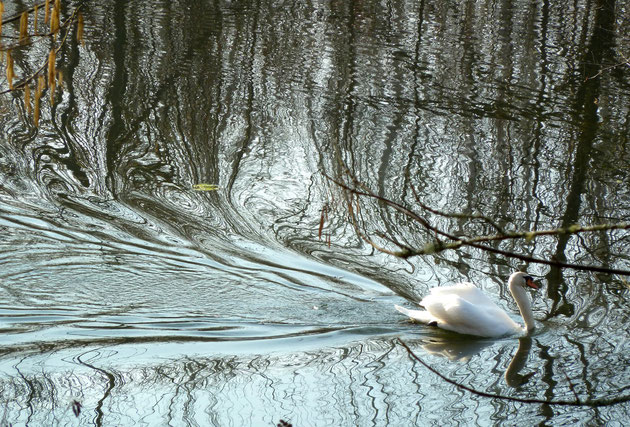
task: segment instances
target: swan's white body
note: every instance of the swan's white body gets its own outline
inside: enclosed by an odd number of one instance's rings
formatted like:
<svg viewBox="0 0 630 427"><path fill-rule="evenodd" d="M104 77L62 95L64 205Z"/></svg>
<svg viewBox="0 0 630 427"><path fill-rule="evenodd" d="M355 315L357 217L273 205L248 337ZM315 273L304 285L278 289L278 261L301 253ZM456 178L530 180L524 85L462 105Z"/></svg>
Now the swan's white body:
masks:
<svg viewBox="0 0 630 427"><path fill-rule="evenodd" d="M429 295L423 298L420 304L426 310L409 310L399 306L395 306L397 310L415 320L447 330L463 334L487 337L497 337L516 334L523 334L531 332L535 327L531 304L525 289L526 286L538 289L530 276L520 272L516 272L511 275L508 282L510 290L518 306L525 323L525 328L515 322L479 289L470 283L461 283L450 287L432 288Z"/></svg>

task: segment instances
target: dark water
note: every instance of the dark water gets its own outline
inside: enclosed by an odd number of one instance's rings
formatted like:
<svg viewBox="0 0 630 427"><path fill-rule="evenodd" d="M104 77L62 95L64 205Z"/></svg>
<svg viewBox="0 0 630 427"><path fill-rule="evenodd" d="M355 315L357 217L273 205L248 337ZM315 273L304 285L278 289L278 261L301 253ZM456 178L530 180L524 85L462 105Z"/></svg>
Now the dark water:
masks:
<svg viewBox="0 0 630 427"><path fill-rule="evenodd" d="M37 128L20 92L1 95L0 109L0 425L274 425L284 418L295 425L596 424L621 425L630 414L629 402L600 407L547 405L481 397L448 383L412 358L399 339L445 377L482 392L526 399L604 401L630 395L628 276L552 268L468 248L403 261L375 251L353 231L342 190L324 176L348 180L348 171L375 193L415 208L436 225L456 235L482 235L495 232L486 222L444 217L421 209L415 200L441 211L486 215L506 230L529 230L627 221L630 217L630 93L629 8L623 2L402 2L128 1L83 2L85 45L70 35L56 57L64 81L51 107L46 91ZM531 339L467 340L406 322L392 307L421 297L431 287L468 279L477 283L517 319L517 310L503 283L515 268L527 268L544 286L532 303L539 327ZM621 230L496 243L496 248L547 259L630 270L628 231ZM359 224L374 237L380 232L420 248L435 236L375 201L362 200ZM44 38L13 52L18 79L36 72L53 43ZM17 22L3 24L2 35L15 35ZM6 1L5 19L23 9ZM198 191L196 184L218 184L218 190ZM78 3L65 4L62 15L68 18ZM72 411L75 400L82 405L78 417Z"/></svg>

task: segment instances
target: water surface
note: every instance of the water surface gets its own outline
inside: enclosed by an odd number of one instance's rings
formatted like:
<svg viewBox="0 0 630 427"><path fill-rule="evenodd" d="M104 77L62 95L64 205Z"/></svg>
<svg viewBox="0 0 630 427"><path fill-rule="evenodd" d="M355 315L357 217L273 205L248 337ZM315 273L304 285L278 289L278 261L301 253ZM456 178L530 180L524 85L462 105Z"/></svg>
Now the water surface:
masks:
<svg viewBox="0 0 630 427"><path fill-rule="evenodd" d="M601 407L547 405L481 397L449 383L420 364L398 340L448 379L486 393L531 400L603 402L629 395L628 276L548 267L469 248L402 260L378 252L355 234L345 193L325 176L348 182L350 174L377 194L407 205L452 234L472 236L497 232L485 222L446 217L423 210L418 202L440 211L486 215L506 230L529 230L627 221L630 216L629 86L627 8L621 3L585 1L563 6L540 2L401 2L113 1L64 4L65 18L80 4L85 23L85 44L70 35L56 56L64 81L51 106L46 91L38 127L19 92L0 97L0 381L0 425L274 425L283 419L296 425L443 425L444 420L465 424L620 424L630 413L626 402ZM524 267L545 286L532 298L539 327L531 339L471 340L411 324L393 309L394 304L410 305L430 288L463 280L475 281L517 320L519 313L504 284L511 271ZM494 247L546 259L630 270L627 230L499 242ZM385 247L379 233L417 247L433 241L436 236L374 200L363 199L358 224ZM39 68L53 42L45 38L13 51L19 79ZM15 23L4 23L3 36L17 32ZM215 184L218 190L198 191L196 184ZM7 4L5 19L23 9ZM73 413L73 401L81 404L80 414Z"/></svg>

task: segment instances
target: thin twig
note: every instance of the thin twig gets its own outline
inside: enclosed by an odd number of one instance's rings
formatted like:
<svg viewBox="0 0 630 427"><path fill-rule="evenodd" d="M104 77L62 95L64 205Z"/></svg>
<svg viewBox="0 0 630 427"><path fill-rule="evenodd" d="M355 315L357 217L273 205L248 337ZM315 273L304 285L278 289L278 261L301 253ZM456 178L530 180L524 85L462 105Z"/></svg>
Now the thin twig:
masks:
<svg viewBox="0 0 630 427"><path fill-rule="evenodd" d="M622 65L625 65L630 67L630 62L621 51L616 52L625 60L622 62L618 63L608 66L601 68L595 75L588 77L585 78L585 81L596 78L602 74L604 72Z"/></svg>
<svg viewBox="0 0 630 427"><path fill-rule="evenodd" d="M505 234L504 230L490 218L480 214L451 213L443 212L436 209L432 208L421 202L413 184L410 184L411 189L417 204L423 209L434 214L439 216L451 218L468 219L478 219L484 221L497 230L498 233Z"/></svg>
<svg viewBox="0 0 630 427"><path fill-rule="evenodd" d="M510 233L506 235L485 236L469 239L463 239L431 225L427 220L403 205L373 193L369 190L362 191L347 185L324 174L325 177L344 189L355 195L373 198L394 209L432 231L437 235L445 237L453 241L445 243L438 240L434 243L430 243L421 249L414 249L398 246L402 250L397 251L383 250L383 252L402 258L432 254L449 249L457 249L463 246L467 246L532 263L548 265L556 267L585 271L589 271L630 276L630 271L597 266L590 266L543 259L499 249L482 244L486 242L521 238L530 239L538 235L556 235L619 229L630 229L630 223L624 223L608 225L597 225L589 227L573 226L563 229L534 231ZM355 225L355 229L361 233L363 239L380 251L377 246Z"/></svg>

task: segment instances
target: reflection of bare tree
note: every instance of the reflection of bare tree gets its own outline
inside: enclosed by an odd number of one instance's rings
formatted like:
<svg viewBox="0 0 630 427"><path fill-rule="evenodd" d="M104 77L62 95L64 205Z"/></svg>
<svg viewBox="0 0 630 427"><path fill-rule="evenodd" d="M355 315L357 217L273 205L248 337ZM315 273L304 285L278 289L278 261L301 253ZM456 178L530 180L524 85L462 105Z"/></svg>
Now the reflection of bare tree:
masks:
<svg viewBox="0 0 630 427"><path fill-rule="evenodd" d="M295 425L308 424L308 420L318 420L320 425L363 425L375 420L402 420L418 410L418 404L427 409L463 403L460 393L425 392L434 377L395 339L358 342L344 347L269 355L169 357L139 364L137 350L145 345L98 347L88 351L81 347L69 347L60 354L37 352L24 357L18 373L0 375L0 422L19 425L25 420L34 425L56 425L77 420L83 425L128 425L140 419L151 424L182 423L208 425L276 424L281 419L288 420ZM514 357L508 352L499 352L493 357L469 357L489 343L473 339L465 346L431 339L418 341L418 345L428 345L444 354L468 356L464 363L447 363L456 367L454 378L479 381L475 373L481 370L491 371L498 365L507 367L506 382L520 390L530 385L523 381L532 375L523 373L529 342L522 342ZM611 399L581 400L582 405L599 405L623 402L624 396L611 396ZM477 404L457 409L469 417L479 416ZM555 404L579 406L577 400L556 400ZM536 414L540 410L533 404L531 410L523 409L524 414ZM81 411L76 417L74 401L80 403ZM41 373L41 362L52 365ZM434 416L444 416L443 407ZM526 393L537 393L533 385ZM532 403L533 399L516 400ZM322 405L327 408L322 416ZM487 392L493 398L501 398Z"/></svg>
<svg viewBox="0 0 630 427"><path fill-rule="evenodd" d="M571 176L570 186L566 198L565 210L560 219L560 227L567 227L578 222L581 210L582 198L592 155L593 144L596 138L599 124L598 115L598 99L600 95L600 78L586 78L597 74L604 64L611 60L613 43L615 15L614 10L614 2L602 1L600 5L594 8L593 32L579 68L584 70L575 99L575 115L581 122L581 131L577 139L574 156L574 162L568 166L567 176ZM565 299L568 287L564 282L561 271L558 267L553 266L547 275L548 284L547 291L548 296L554 303L549 316L555 316L559 314L570 316L574 313L574 306ZM560 262L566 262L566 248L571 235L565 234L558 236L554 258Z"/></svg>
<svg viewBox="0 0 630 427"><path fill-rule="evenodd" d="M284 419L296 425L309 424L308 420L315 420L323 426L328 419L342 425L364 425L366 420L388 416L403 419L406 407L390 406L390 399L404 401L408 395L407 385L401 382L397 370L407 360L392 342L355 343L345 348L318 349L304 352L286 352L274 355L225 355L185 357L162 359L158 356L154 362L140 363L134 350L127 359L125 346L100 347L87 351L80 347L69 348L70 354L81 352L79 356L58 355L54 353L33 353L24 358L24 366L18 374L3 373L0 378L0 423L19 425L27 418L32 425L57 425L75 421L75 401L82 405L78 419L81 425L128 425L140 420L153 425L181 424L200 425L272 425ZM42 376L38 363L59 363L57 370L51 367ZM383 408L383 413L375 414L370 404ZM386 390L381 395L373 395L373 390ZM142 344L134 344L132 348L143 348ZM327 412L321 414L323 403Z"/></svg>

